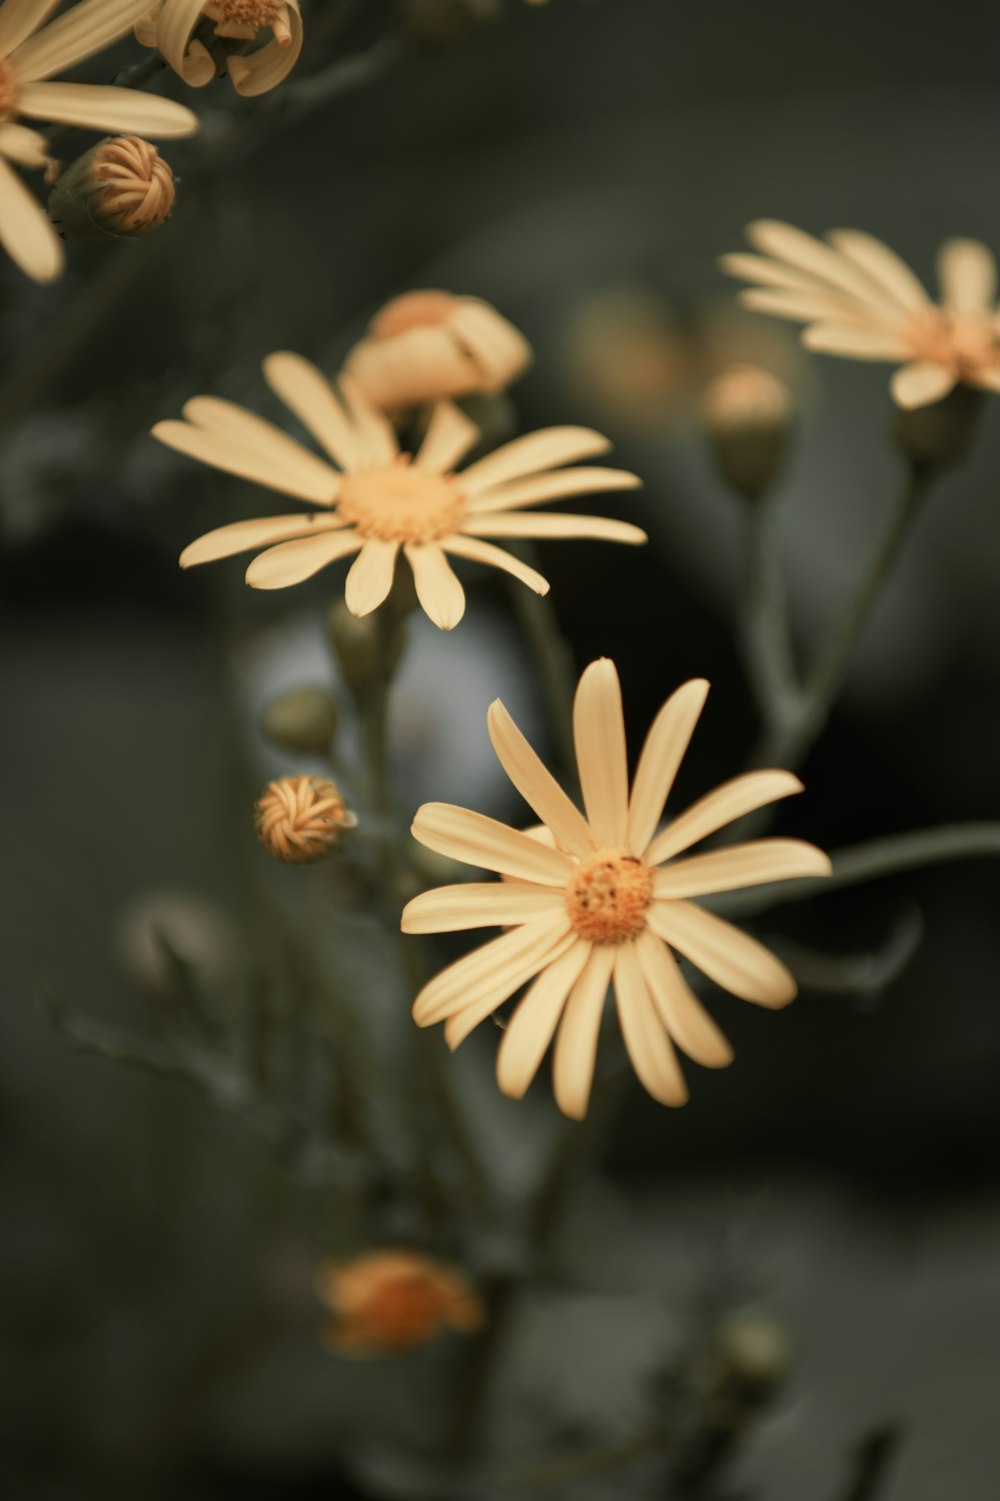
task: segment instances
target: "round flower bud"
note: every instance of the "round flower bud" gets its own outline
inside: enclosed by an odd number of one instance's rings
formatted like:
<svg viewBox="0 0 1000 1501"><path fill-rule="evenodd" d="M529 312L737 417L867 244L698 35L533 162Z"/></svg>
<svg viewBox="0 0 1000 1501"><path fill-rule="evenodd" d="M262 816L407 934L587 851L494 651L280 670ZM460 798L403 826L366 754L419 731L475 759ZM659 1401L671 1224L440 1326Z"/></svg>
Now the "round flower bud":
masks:
<svg viewBox="0 0 1000 1501"><path fill-rule="evenodd" d="M695 1385L706 1399L713 1424L738 1430L763 1406L769 1402L788 1374L793 1358L788 1338L780 1325L760 1313L743 1312L728 1318L716 1332L710 1348L694 1373Z"/></svg>
<svg viewBox="0 0 1000 1501"><path fill-rule="evenodd" d="M274 858L290 864L312 863L326 856L339 841L344 830L356 827L356 817L348 809L336 785L330 781L311 775L278 778L268 785L255 807L256 830L260 841Z"/></svg>
<svg viewBox="0 0 1000 1501"><path fill-rule="evenodd" d="M280 748L294 753L323 755L327 752L338 727L339 715L336 702L328 691L319 687L304 687L287 692L270 701L263 712L260 725L261 732L273 744Z"/></svg>
<svg viewBox="0 0 1000 1501"><path fill-rule="evenodd" d="M781 465L794 412L793 398L786 385L765 370L754 366L736 366L713 381L701 397L700 413L720 474L734 490L751 500L758 498L773 482Z"/></svg>
<svg viewBox="0 0 1000 1501"><path fill-rule="evenodd" d="M389 640L384 645L380 636L386 625L373 613L363 617L355 617L341 599L331 607L327 617L327 633L329 642L344 681L356 699L363 696L381 662L381 670L391 678L402 655L406 640L406 621L397 617L392 623Z"/></svg>
<svg viewBox="0 0 1000 1501"><path fill-rule="evenodd" d="M484 1306L462 1271L414 1251L388 1249L366 1253L349 1262L327 1262L316 1274L316 1293L336 1320L324 1334L324 1342L337 1353L368 1357L395 1353L429 1343L447 1327L464 1334L481 1329L487 1315Z"/></svg>
<svg viewBox="0 0 1000 1501"><path fill-rule="evenodd" d="M479 392L496 392L505 389L530 363L534 355L524 337L497 310L478 298L457 296L438 289L405 293L385 305L373 319L367 335L347 355L343 371L354 378L372 403L392 413L427 402Z"/></svg>
<svg viewBox="0 0 1000 1501"><path fill-rule="evenodd" d="M153 145L138 136L107 137L74 161L61 175L48 200L48 214L62 237L80 242L139 236L161 227L170 216L175 201L175 180L172 170Z"/></svg>
<svg viewBox="0 0 1000 1501"><path fill-rule="evenodd" d="M401 15L407 30L416 42L431 48L448 48L464 44L497 19L500 13L500 0L400 0Z"/></svg>

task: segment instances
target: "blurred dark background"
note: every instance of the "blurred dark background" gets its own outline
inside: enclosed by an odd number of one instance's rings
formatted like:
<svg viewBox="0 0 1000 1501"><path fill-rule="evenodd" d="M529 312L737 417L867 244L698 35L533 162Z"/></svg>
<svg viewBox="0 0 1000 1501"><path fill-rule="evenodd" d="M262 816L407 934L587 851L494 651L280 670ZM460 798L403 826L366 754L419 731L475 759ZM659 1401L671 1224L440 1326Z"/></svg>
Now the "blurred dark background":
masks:
<svg viewBox="0 0 1000 1501"><path fill-rule="evenodd" d="M3 1382L13 1427L0 1462L16 1497L302 1497L329 1493L376 1400L399 1435L409 1426L403 1377L339 1370L305 1319L275 1333L260 1309L262 1280L299 1288L324 1234L321 1189L289 1188L268 1137L190 1088L71 1051L45 1018L52 1005L142 1030L153 1007L121 929L138 897L166 892L209 903L214 921L252 922L261 855L248 824L249 799L279 762L251 728L261 694L325 672L320 618L336 587L331 573L286 597L245 591L238 563L182 576L174 559L191 537L268 499L175 460L144 434L198 390L228 395L270 412L258 364L272 348L298 349L331 371L381 300L405 287L441 286L492 300L535 344L536 366L512 394L523 429L570 420L600 427L646 486L627 514L649 529L648 549L541 544L554 604L579 666L603 653L618 661L635 745L660 701L687 675L707 675L714 689L681 785L692 797L740 768L757 728L732 638L745 517L714 475L694 415L699 389L732 359L758 359L791 383L801 409L782 487L782 547L799 647L816 645L887 520L899 477L886 369L802 355L793 329L742 313L715 262L755 216L783 217L814 232L851 225L883 237L930 282L939 242L966 234L1000 248L992 149L1000 126L1000 39L995 7L964 0L942 7L556 0L538 9L507 0L504 17L456 48L406 47L384 74L206 171L198 163L245 128L255 106L204 91L205 136L164 151L182 176L175 218L156 241L109 250L75 247L65 281L47 290L0 270L0 541L5 859L1 1061ZM1000 1487L997 1133L1000 945L995 864L969 860L769 912L760 932L841 959L873 954L922 920L919 951L880 995L808 993L779 1018L719 996L711 1005L737 1048L732 1071L693 1074L691 1104L667 1113L634 1089L605 1156L605 1205L585 1233L600 1278L676 1319L721 1258L790 1333L797 1359L783 1400L737 1456L738 1494L779 1501L846 1498L852 1448L872 1428L899 1424L900 1452L878 1495L886 1501L992 1501ZM1000 817L996 764L1000 733L1000 403L987 401L972 458L935 489L866 634L840 703L781 827L833 848L913 827ZM409 701L399 709L405 802L436 795L517 816L491 769L482 711L499 690L541 737L545 719L499 583L484 577L454 638L418 631ZM604 1314L623 1348L612 1407L604 1336L565 1347L594 1383L564 1398L567 1426L628 1434L633 1391L652 1357L629 1320ZM387 7L361 4L339 47L362 52L392 23ZM609 1477L565 1490L572 1497L662 1494ZM638 1251L617 1261L596 1231L619 1215ZM437 757L442 737L460 746L459 788ZM465 1065L488 1078L492 1040Z"/></svg>

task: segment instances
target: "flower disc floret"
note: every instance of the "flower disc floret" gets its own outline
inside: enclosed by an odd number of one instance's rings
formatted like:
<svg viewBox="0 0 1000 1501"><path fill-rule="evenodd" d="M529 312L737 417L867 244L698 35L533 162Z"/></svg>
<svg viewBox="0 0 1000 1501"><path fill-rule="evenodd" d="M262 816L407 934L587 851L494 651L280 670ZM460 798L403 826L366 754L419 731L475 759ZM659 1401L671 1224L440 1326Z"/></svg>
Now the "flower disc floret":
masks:
<svg viewBox="0 0 1000 1501"><path fill-rule="evenodd" d="M286 45L292 41L286 0L211 0L204 7L205 16L214 21L217 35L253 40L259 31L266 28L271 30L279 44Z"/></svg>
<svg viewBox="0 0 1000 1501"><path fill-rule="evenodd" d="M402 455L391 465L377 470L344 476L338 510L339 519L354 527L361 537L417 545L435 541L457 530L464 516L465 500L452 476L445 477L418 469L410 464L408 455Z"/></svg>
<svg viewBox="0 0 1000 1501"><path fill-rule="evenodd" d="M637 935L646 926L646 916L652 897L652 872L639 857L622 850L602 850L580 863L567 886L566 905L572 927L579 937L594 943L618 944Z"/></svg>

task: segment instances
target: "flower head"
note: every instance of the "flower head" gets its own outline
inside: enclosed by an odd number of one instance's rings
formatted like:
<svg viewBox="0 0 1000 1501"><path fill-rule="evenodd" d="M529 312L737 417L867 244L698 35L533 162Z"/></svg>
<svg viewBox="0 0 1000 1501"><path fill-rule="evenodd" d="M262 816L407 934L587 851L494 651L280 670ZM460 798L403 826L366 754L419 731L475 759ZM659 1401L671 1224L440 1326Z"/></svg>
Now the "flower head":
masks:
<svg viewBox="0 0 1000 1501"><path fill-rule="evenodd" d="M162 0L150 10L147 1L145 14L135 26L135 36L144 45L157 48L170 66L190 87L204 87L216 77L217 65L208 49L192 35L203 18L213 23L216 37L243 42L257 42L264 32L267 40L247 55L231 55L225 61L233 86L240 95L250 97L270 91L285 79L296 64L302 47L303 31L298 0Z"/></svg>
<svg viewBox="0 0 1000 1501"><path fill-rule="evenodd" d="M830 231L826 243L784 223L762 219L748 226L747 237L760 255L737 253L721 258L726 271L756 284L740 296L746 306L806 324L802 342L810 349L857 359L902 362L891 382L893 396L900 407L913 408L941 400L958 384L1000 392L1000 319L996 302L997 265L991 250L975 240L951 239L942 246L937 262L943 300L935 304L911 269L890 249L870 235L852 230Z"/></svg>
<svg viewBox="0 0 1000 1501"><path fill-rule="evenodd" d="M502 391L527 368L533 357L528 341L495 309L481 299L435 290L408 292L388 302L373 319L366 336L348 352L344 368L371 403L388 412L449 397Z"/></svg>
<svg viewBox="0 0 1000 1501"><path fill-rule="evenodd" d="M226 525L193 542L180 557L184 568L265 546L246 571L246 581L255 588L279 589L304 581L335 560L358 554L347 576L345 598L351 613L364 617L387 599L400 551L412 568L417 595L428 617L443 630L453 628L464 614L465 596L446 554L504 569L541 594L550 586L540 574L488 538L587 537L631 543L647 540L639 528L615 519L529 511L537 503L589 492L635 488L637 477L615 469L557 467L606 452L610 443L597 433L576 427L551 428L517 439L456 473L455 467L476 442L479 430L449 401L438 402L416 458L400 452L392 424L366 399L350 376L341 377L342 401L317 369L297 355L276 352L264 361L265 378L340 467L333 467L265 421L228 402L197 396L184 406L185 421L161 421L152 431L159 440L203 462L325 508L305 515L285 515Z"/></svg>
<svg viewBox="0 0 1000 1501"><path fill-rule="evenodd" d="M339 790L333 782L313 775L285 776L269 783L255 807L256 830L260 841L274 858L292 864L313 863L328 854L339 841L344 830L357 826L356 816L349 811Z"/></svg>
<svg viewBox="0 0 1000 1501"><path fill-rule="evenodd" d="M18 122L21 118L106 131L132 131L155 139L188 136L198 129L197 117L183 106L161 97L118 87L48 81L54 76L104 49L126 34L143 10L143 0L84 0L44 27L53 0L5 0L0 7L0 242L22 270L40 282L53 281L63 270L64 256L60 239L37 201L30 195L10 165L54 170L44 136Z"/></svg>
<svg viewBox="0 0 1000 1501"><path fill-rule="evenodd" d="M325 1335L325 1342L338 1353L360 1356L392 1355L430 1342L448 1327L463 1334L477 1331L485 1321L485 1308L462 1271L410 1250L380 1250L363 1255L350 1262L327 1262L316 1278L317 1294L336 1319Z"/></svg>
<svg viewBox="0 0 1000 1501"><path fill-rule="evenodd" d="M554 1092L561 1110L577 1119L586 1114L605 999L613 983L624 1042L641 1083L663 1105L682 1105L688 1092L671 1040L703 1066L720 1067L731 1061L731 1047L680 974L674 949L733 995L769 1008L783 1007L797 994L788 968L756 941L690 899L783 879L829 874L831 862L818 848L796 839L764 839L688 856L689 848L741 816L801 790L801 783L789 772L766 770L739 776L703 797L657 833L662 812L709 689L703 679L685 683L664 705L650 728L629 793L621 693L614 663L604 659L589 665L580 681L574 705L574 737L586 817L552 778L498 700L488 711L489 738L506 773L545 827L539 839L452 804L424 804L413 822L414 837L438 853L500 874L509 879L439 888L417 897L403 910L402 927L408 933L457 931L486 926L510 929L441 972L418 994L412 1011L419 1026L445 1022L445 1039L453 1049L529 980L530 985L504 1032L496 1065L500 1090L515 1099L524 1095L555 1033Z"/></svg>

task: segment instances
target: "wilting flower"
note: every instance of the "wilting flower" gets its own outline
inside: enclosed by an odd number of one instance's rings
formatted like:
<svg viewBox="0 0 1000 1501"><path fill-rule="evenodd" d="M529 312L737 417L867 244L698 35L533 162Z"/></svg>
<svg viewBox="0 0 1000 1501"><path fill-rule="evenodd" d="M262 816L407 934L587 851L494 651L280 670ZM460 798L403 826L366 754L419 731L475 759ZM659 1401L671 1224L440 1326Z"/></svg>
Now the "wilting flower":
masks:
<svg viewBox="0 0 1000 1501"><path fill-rule="evenodd" d="M284 80L295 66L302 47L303 31L298 0L164 0L149 11L135 26L136 39L143 45L157 48L174 71L191 87L205 87L217 74L217 64L204 44L192 35L204 17L213 22L216 37L250 42L257 41L261 32L270 32L270 39L248 55L229 55L225 63L235 90L245 98L268 92Z"/></svg>
<svg viewBox="0 0 1000 1501"><path fill-rule="evenodd" d="M397 1353L428 1343L447 1328L463 1334L477 1331L485 1321L485 1308L462 1271L410 1250L383 1250L365 1254L348 1263L329 1261L316 1276L317 1295L336 1319L323 1336L326 1344L339 1353L360 1356L375 1356Z"/></svg>
<svg viewBox="0 0 1000 1501"><path fill-rule="evenodd" d="M8 164L55 170L43 135L17 122L21 118L106 131L131 131L154 138L177 138L197 131L198 118L186 107L161 97L119 87L48 81L54 76L113 44L128 31L144 8L142 0L84 0L39 30L53 7L51 0L6 0L0 8L0 241L20 268L41 283L55 279L63 269L64 255L60 240L45 214Z"/></svg>
<svg viewBox="0 0 1000 1501"><path fill-rule="evenodd" d="M160 228L171 215L176 193L173 170L152 144L136 136L108 137L72 163L60 178L49 200L48 215L64 237L85 240L140 236Z"/></svg>
<svg viewBox="0 0 1000 1501"><path fill-rule="evenodd" d="M295 864L312 863L324 857L339 841L345 829L356 828L357 818L348 809L339 790L333 782L313 775L285 776L269 783L255 807L255 820L258 837L270 854L283 862Z"/></svg>
<svg viewBox="0 0 1000 1501"><path fill-rule="evenodd" d="M937 261L943 301L935 304L911 270L892 250L868 234L851 230L830 231L826 244L787 224L763 219L748 226L748 239L763 255L739 253L722 257L722 268L757 285L740 295L746 306L806 324L802 342L811 349L857 359L904 362L891 381L893 397L902 408L916 408L943 399L958 384L1000 392L1000 322L998 318L996 261L990 249L975 240L955 239L944 242Z"/></svg>
<svg viewBox="0 0 1000 1501"><path fill-rule="evenodd" d="M543 823L547 841L449 804L425 804L413 822L413 836L436 853L504 875L507 880L442 887L414 898L403 911L402 926L407 933L445 932L492 926L511 929L443 970L417 996L412 1013L421 1027L444 1021L446 1041L453 1049L524 984L532 982L504 1031L496 1066L500 1089L514 1099L524 1095L556 1030L553 1092L562 1111L577 1119L586 1114L606 993L613 982L623 1039L636 1072L649 1094L665 1105L682 1105L689 1094L671 1040L695 1061L712 1068L731 1062L731 1046L681 976L673 949L738 997L769 1008L784 1007L797 993L789 970L761 944L689 899L784 879L829 874L831 862L819 849L800 840L768 838L676 859L735 819L801 790L799 779L786 771L762 770L739 776L703 797L657 833L661 814L709 689L704 679L686 682L664 704L647 735L630 794L620 684L614 664L604 658L588 666L580 681L574 705L574 737L586 817L553 779L498 700L489 709L488 726L493 748L513 784Z"/></svg>
<svg viewBox="0 0 1000 1501"><path fill-rule="evenodd" d="M536 504L576 494L632 488L640 483L634 475L609 468L556 468L607 451L610 443L597 433L577 427L548 428L509 443L456 474L453 468L478 440L478 430L450 401L437 403L417 458L400 452L392 424L364 397L351 377L341 378L342 402L319 371L301 356L277 352L264 361L264 377L341 468L335 469L264 420L227 401L201 395L184 406L185 421L159 422L152 433L161 441L201 461L327 509L303 515L285 515L235 523L205 534L181 553L182 568L266 546L247 568L246 581L255 588L278 589L302 582L335 560L359 553L347 576L345 598L351 613L363 617L383 603L390 590L400 549L412 569L418 599L429 618L442 629L453 628L464 615L465 594L445 554L504 569L541 594L550 586L540 574L486 538L588 537L630 543L646 541L641 529L617 519L525 511Z"/></svg>
<svg viewBox="0 0 1000 1501"><path fill-rule="evenodd" d="M348 352L344 367L370 401L387 412L454 396L502 391L532 362L531 346L513 325L484 300L436 290L408 292L388 302L373 319L366 336Z"/></svg>

